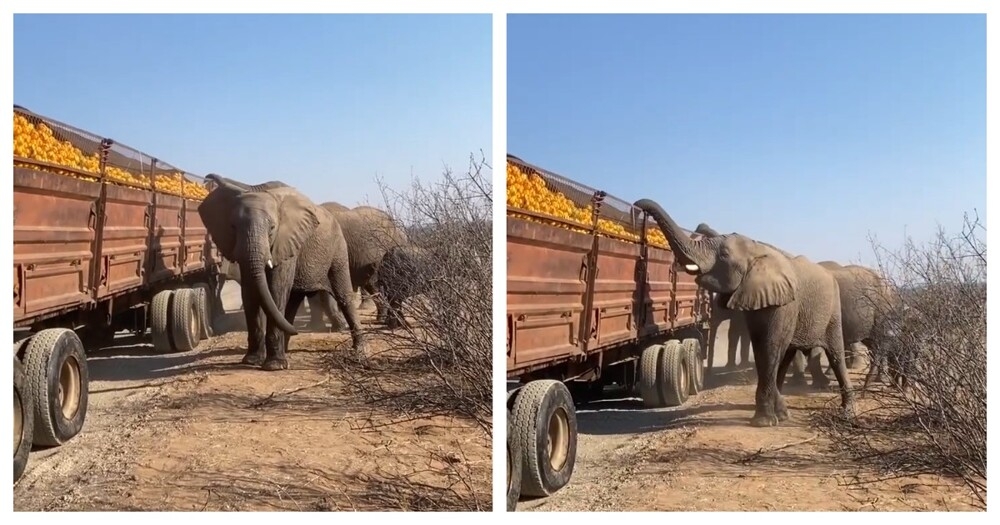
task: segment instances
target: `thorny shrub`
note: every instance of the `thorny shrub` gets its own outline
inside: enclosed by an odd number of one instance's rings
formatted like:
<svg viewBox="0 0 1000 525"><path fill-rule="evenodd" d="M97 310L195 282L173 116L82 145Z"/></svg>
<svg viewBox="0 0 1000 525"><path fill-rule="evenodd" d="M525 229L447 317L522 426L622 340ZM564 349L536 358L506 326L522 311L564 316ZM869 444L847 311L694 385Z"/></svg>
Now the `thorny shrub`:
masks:
<svg viewBox="0 0 1000 525"><path fill-rule="evenodd" d="M826 427L837 444L855 457L878 467L881 479L919 474L933 474L959 478L969 489L976 505L986 508L986 291L987 268L985 230L978 217L966 215L961 233L955 237L940 228L933 240L919 245L908 237L900 250L890 251L871 237L878 267L898 298L892 310L886 313L887 338L872 348L868 380L880 374L882 381L866 382L858 418L850 423L825 413Z"/></svg>
<svg viewBox="0 0 1000 525"><path fill-rule="evenodd" d="M374 350L363 356L337 352L338 366L349 387L361 395L378 416L369 418L362 427L369 428L438 416L461 420L479 429L478 443L490 451L492 440L492 169L483 157L471 156L468 171L457 175L446 167L440 179L425 181L414 178L407 190L392 189L379 179L385 209L406 232L409 245L416 248L420 256L404 269L407 275L386 275L380 266L375 279L389 281L404 279L412 294L403 304L404 325L390 329L378 324L371 335ZM490 458L475 466L464 460L440 461L440 451L427 450L426 464L420 469L433 469L448 475L453 484L436 495L431 487L416 488L431 501L453 501L441 509L480 510L491 508ZM396 474L393 481L416 490L405 473ZM448 454L466 454L463 449Z"/></svg>

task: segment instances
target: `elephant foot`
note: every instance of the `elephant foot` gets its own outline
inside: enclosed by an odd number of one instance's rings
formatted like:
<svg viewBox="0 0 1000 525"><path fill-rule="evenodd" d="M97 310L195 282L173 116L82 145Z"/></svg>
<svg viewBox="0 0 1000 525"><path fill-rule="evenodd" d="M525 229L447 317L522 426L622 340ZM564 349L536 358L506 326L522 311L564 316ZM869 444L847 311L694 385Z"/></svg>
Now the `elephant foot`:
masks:
<svg viewBox="0 0 1000 525"><path fill-rule="evenodd" d="M284 370L288 368L288 364L287 359L281 358L270 358L265 361L262 366L262 369L266 371L273 371Z"/></svg>
<svg viewBox="0 0 1000 525"><path fill-rule="evenodd" d="M831 383L830 379L825 376L812 377L812 387L817 390L823 390L828 389Z"/></svg>
<svg viewBox="0 0 1000 525"><path fill-rule="evenodd" d="M853 402L846 404L842 408L842 414L844 418L848 420L854 420L857 416L856 410Z"/></svg>
<svg viewBox="0 0 1000 525"><path fill-rule="evenodd" d="M253 366L259 366L264 363L264 356L257 353L248 352L242 359L241 363Z"/></svg>
<svg viewBox="0 0 1000 525"><path fill-rule="evenodd" d="M754 427L770 427L778 425L778 417L773 414L756 414L750 421L750 425Z"/></svg>
<svg viewBox="0 0 1000 525"><path fill-rule="evenodd" d="M786 385L794 387L799 387L804 386L807 384L804 376L793 376L786 381Z"/></svg>
<svg viewBox="0 0 1000 525"><path fill-rule="evenodd" d="M789 419L789 412L787 408L776 410L775 416L778 422L785 421Z"/></svg>

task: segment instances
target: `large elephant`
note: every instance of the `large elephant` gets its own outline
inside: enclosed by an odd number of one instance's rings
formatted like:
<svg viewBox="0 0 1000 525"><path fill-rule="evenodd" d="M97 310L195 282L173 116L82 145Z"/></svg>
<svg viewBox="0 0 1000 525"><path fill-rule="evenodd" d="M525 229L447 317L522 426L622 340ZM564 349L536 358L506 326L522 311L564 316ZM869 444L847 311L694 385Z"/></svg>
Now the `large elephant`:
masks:
<svg viewBox="0 0 1000 525"><path fill-rule="evenodd" d="M407 235L385 210L367 206L359 206L352 209L335 202L328 202L320 205L332 212L341 226L348 249L352 286L362 294L362 308L375 294L375 279L376 270L383 257L390 248L408 244ZM325 329L321 304L322 296L317 294L309 298L311 318L310 327L321 330ZM335 319L330 319L335 330L342 326L341 316L335 311ZM375 302L378 320L384 318L383 302Z"/></svg>
<svg viewBox="0 0 1000 525"><path fill-rule="evenodd" d="M696 240L691 239L657 203L648 199L636 201L635 206L649 214L663 231L678 262L687 273L694 274L697 285L720 295L720 302L730 309L743 312L750 332L757 375L756 408L750 423L754 426L772 426L788 417L787 406L778 388L796 352L820 347L824 349L839 381L843 408L848 415L854 414L854 396L845 363L839 288L831 273L802 256L793 256L772 246L735 233Z"/></svg>
<svg viewBox="0 0 1000 525"><path fill-rule="evenodd" d="M397 328L405 323L402 311L403 300L426 292L429 283L434 279L436 273L431 262L429 252L423 248L413 245L403 245L391 248L385 254L378 268L378 274L375 280L378 301L384 301L385 315L385 322L388 328Z"/></svg>
<svg viewBox="0 0 1000 525"><path fill-rule="evenodd" d="M819 388L826 388L829 384L829 380L822 369L821 358L822 349L813 349L806 351L796 352L793 361L789 383L795 385L806 385L805 375L806 369L811 373L814 385ZM718 294L713 294L713 317L711 321L712 325L716 326L726 319L730 320L729 335L729 364L734 365L738 342L749 340L749 334L746 324L745 316L741 312L729 310L717 304ZM722 236L719 232L704 223L700 223L694 232L709 238ZM745 352L750 343L746 342L741 350L741 364L745 364L747 360Z"/></svg>
<svg viewBox="0 0 1000 525"><path fill-rule="evenodd" d="M281 182L273 181L253 186L245 185L215 174L205 176L216 186L198 207L199 215L223 257L240 264L241 289L248 334L248 348L242 362L260 366L266 370L287 369L286 349L289 337L297 333L293 323L294 317L306 294L322 291L331 294L345 314L352 333L354 348L361 351L364 341L355 305L350 300L351 286L346 242L338 222L326 209L317 206L297 190Z"/></svg>
<svg viewBox="0 0 1000 525"><path fill-rule="evenodd" d="M727 332L727 360L726 369L737 367L737 353L739 357L739 364L744 366L748 363L751 344L745 317L741 312L725 308L719 301L719 294L711 293L712 312L710 322L711 344L714 350L710 353L714 356L715 335L723 322L729 321ZM721 235L705 223L701 223L695 228L695 233L705 237L716 237Z"/></svg>

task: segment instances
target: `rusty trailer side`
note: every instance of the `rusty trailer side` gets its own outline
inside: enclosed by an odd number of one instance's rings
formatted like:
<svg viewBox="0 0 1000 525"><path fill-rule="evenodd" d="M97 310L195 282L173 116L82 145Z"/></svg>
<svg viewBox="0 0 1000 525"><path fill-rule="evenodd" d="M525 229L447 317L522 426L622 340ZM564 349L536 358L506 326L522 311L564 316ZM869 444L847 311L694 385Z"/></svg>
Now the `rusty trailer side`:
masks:
<svg viewBox="0 0 1000 525"><path fill-rule="evenodd" d="M14 326L18 328L34 326L56 317L72 315L82 324L88 315L112 316L141 302L144 298L128 296L136 293L147 295L168 281L205 279L210 266L218 264L219 258L197 212L197 201L141 189L89 181L16 166L13 175L14 211Z"/></svg>
<svg viewBox="0 0 1000 525"><path fill-rule="evenodd" d="M689 274L679 270L672 251L649 243L646 234L657 227L644 213L621 201L508 155L508 163L524 173L541 177L547 190L560 193L578 207L592 212L589 225L518 208L507 207L507 366L508 390L508 462L522 462L521 479L508 477L508 505L520 495L549 496L569 482L574 467L577 435L575 405L603 395L605 387L617 384L630 394L638 394L647 407L677 406L701 389L704 354L700 348L708 341L708 299Z"/></svg>
<svg viewBox="0 0 1000 525"><path fill-rule="evenodd" d="M552 222L557 219L526 210L510 208L507 220L507 378L550 376L564 380L594 378L600 374L599 369L641 351L644 344L676 334L686 335L703 331L707 305L693 277L682 271L677 272L672 251L647 244L643 234L638 244L598 233L595 226L585 233L529 220L532 216ZM525 163L515 157L518 166L542 175L550 185L568 195L568 185L556 175ZM610 198L599 192L590 192L600 214ZM641 217L643 228L629 223L628 230L642 232L656 224ZM630 217L620 206L614 212L617 217ZM576 188L578 195L587 194Z"/></svg>

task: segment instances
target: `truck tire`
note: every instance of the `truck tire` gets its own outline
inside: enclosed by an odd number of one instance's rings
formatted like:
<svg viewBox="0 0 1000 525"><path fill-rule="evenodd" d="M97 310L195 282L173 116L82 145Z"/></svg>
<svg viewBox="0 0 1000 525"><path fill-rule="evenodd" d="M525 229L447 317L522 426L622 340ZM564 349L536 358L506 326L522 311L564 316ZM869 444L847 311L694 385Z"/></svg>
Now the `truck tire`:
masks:
<svg viewBox="0 0 1000 525"><path fill-rule="evenodd" d="M62 445L80 432L85 420L88 404L88 391L89 373L83 345L76 333L69 329L55 328L43 330L34 335L28 343L24 356L25 379L34 407L34 429L33 442L40 445L55 446Z"/></svg>
<svg viewBox="0 0 1000 525"><path fill-rule="evenodd" d="M200 324L200 332L199 336L200 340L208 339L214 335L212 327L212 323L214 314L210 297L209 287L203 283L199 283L194 286L195 298L196 306L199 314Z"/></svg>
<svg viewBox="0 0 1000 525"><path fill-rule="evenodd" d="M704 368L701 356L701 347L699 339L694 338L684 339L681 344L687 353L687 357L689 366L690 387L688 391L690 395L697 395L703 390L704 382Z"/></svg>
<svg viewBox="0 0 1000 525"><path fill-rule="evenodd" d="M639 384L639 392L645 407L650 408L658 408L663 406L659 389L658 372L660 357L663 346L656 344L643 349L640 359Z"/></svg>
<svg viewBox="0 0 1000 525"><path fill-rule="evenodd" d="M657 377L661 400L664 406L668 407L679 406L687 400L690 387L690 367L688 363L688 355L679 340L669 340L664 344L660 357Z"/></svg>
<svg viewBox="0 0 1000 525"><path fill-rule="evenodd" d="M13 380L14 388L13 406L14 440L14 484L20 479L26 468L30 450L32 446L34 426L34 409L30 391L27 387L24 367L21 361L15 355L14 360Z"/></svg>
<svg viewBox="0 0 1000 525"><path fill-rule="evenodd" d="M506 508L508 512L514 512L519 499L522 481L523 464L522 463L522 454L517 440L512 431L513 428L511 410L507 409L507 497Z"/></svg>
<svg viewBox="0 0 1000 525"><path fill-rule="evenodd" d="M553 380L536 380L525 385L515 399L512 417L513 425L512 434L521 450L522 462L522 477L521 494L539 497L552 495L569 482L575 464L577 443L577 423L575 411L569 391L562 382Z"/></svg>
<svg viewBox="0 0 1000 525"><path fill-rule="evenodd" d="M194 349L200 340L201 329L200 324L200 314L197 307L196 290L188 288L182 288L174 291L173 297L171 302L170 317L171 332L174 349L179 352L186 352Z"/></svg>
<svg viewBox="0 0 1000 525"><path fill-rule="evenodd" d="M170 313L171 306L174 290L164 290L157 293L153 298L151 303L150 320L150 328L154 350L161 353L168 353L174 350L171 338Z"/></svg>

